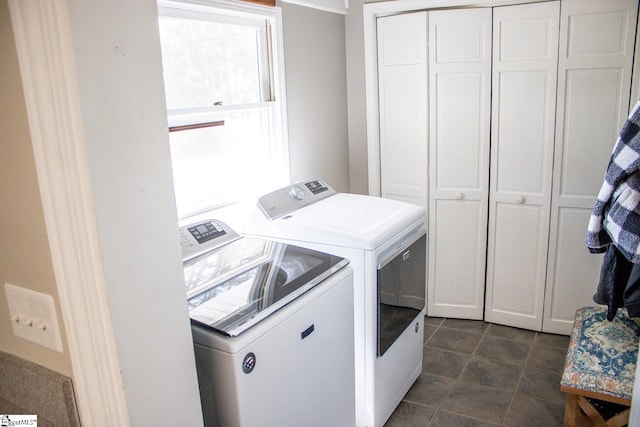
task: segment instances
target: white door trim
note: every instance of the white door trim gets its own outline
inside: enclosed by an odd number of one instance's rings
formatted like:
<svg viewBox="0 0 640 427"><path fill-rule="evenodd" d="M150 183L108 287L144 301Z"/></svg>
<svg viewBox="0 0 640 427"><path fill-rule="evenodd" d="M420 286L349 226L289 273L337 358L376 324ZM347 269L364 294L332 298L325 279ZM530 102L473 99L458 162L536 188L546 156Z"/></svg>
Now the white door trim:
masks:
<svg viewBox="0 0 640 427"><path fill-rule="evenodd" d="M76 401L82 425L128 426L129 422L108 300L98 236L80 108L69 18L66 0L9 0L12 25L15 36L37 173L61 310L72 367Z"/></svg>

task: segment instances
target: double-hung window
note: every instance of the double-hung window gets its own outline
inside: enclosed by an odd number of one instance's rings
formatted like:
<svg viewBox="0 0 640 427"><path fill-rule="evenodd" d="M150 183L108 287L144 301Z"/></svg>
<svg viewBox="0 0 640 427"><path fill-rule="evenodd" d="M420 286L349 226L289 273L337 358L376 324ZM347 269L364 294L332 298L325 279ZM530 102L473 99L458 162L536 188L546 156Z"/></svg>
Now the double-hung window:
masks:
<svg viewBox="0 0 640 427"><path fill-rule="evenodd" d="M280 9L220 1L184 1L177 2L159 2L159 26L175 195L180 218L264 193L289 183L289 170L286 132Z"/></svg>

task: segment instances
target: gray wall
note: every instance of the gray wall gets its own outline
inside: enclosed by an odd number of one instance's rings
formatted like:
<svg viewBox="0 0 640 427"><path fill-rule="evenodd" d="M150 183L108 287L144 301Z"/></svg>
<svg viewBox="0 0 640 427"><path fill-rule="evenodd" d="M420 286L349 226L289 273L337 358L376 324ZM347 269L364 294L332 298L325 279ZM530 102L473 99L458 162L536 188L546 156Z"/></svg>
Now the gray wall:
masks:
<svg viewBox="0 0 640 427"><path fill-rule="evenodd" d="M345 21L346 54L347 60L348 110L348 139L350 174L350 186L351 192L362 194L368 194L368 169L366 119L365 67L364 56L364 37L363 10L364 0L350 0L348 12Z"/></svg>
<svg viewBox="0 0 640 427"><path fill-rule="evenodd" d="M346 42L348 101L348 137L351 192L363 194L368 194L368 169L366 107L365 76L364 34L363 7L365 3L375 3L379 1L349 0L349 7L345 22L346 31L345 36Z"/></svg>
<svg viewBox="0 0 640 427"><path fill-rule="evenodd" d="M201 421L199 399L184 285L171 171L156 4L156 0L93 2L71 0L69 9L80 104L105 280L128 413L131 425L199 425Z"/></svg>
<svg viewBox="0 0 640 427"><path fill-rule="evenodd" d="M292 182L313 178L323 179L338 191L343 192L349 191L349 157L347 133L347 96L345 42L345 16L290 4L282 3L283 21L289 141Z"/></svg>

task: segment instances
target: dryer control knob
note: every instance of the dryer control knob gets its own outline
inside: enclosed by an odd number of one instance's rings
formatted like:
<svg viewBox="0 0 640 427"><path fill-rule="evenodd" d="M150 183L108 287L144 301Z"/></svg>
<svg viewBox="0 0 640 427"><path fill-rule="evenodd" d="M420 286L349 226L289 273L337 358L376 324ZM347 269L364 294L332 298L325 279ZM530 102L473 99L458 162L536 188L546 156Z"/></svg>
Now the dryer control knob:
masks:
<svg viewBox="0 0 640 427"><path fill-rule="evenodd" d="M295 199L302 200L306 197L305 196L304 190L297 186L293 186L290 191L291 197L292 195Z"/></svg>

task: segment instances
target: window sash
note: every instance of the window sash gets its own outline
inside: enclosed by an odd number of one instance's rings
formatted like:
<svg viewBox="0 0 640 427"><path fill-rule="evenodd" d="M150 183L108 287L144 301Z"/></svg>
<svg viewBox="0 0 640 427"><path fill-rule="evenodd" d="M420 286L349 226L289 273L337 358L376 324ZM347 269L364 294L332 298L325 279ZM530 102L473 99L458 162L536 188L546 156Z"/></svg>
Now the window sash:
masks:
<svg viewBox="0 0 640 427"><path fill-rule="evenodd" d="M204 124L220 120L212 120L212 116L218 115L225 112L232 112L252 109L277 108L276 102L260 102L262 103L240 104L235 104L206 107L199 107L187 108L168 110L167 113L169 129L185 126L196 126L200 124ZM273 114L277 114L276 110Z"/></svg>
<svg viewBox="0 0 640 427"><path fill-rule="evenodd" d="M257 65L259 102L275 101L273 57L272 35L273 36L271 19L261 16L248 17L232 16L225 15L219 10L207 10L206 12L180 9L169 7L158 7L160 20L169 20L173 19L180 20L216 24L230 24L255 30L257 37L255 46L257 50ZM234 104L234 101L225 100L225 105Z"/></svg>
<svg viewBox="0 0 640 427"><path fill-rule="evenodd" d="M270 154L261 158L261 164L268 165L272 189L287 185L290 181L288 142L286 119L286 100L284 84L284 68L281 9L277 7L269 7L219 0L189 0L171 1L159 0L159 16L176 16L185 11L210 13L214 12L230 16L230 20L250 18L255 22L258 17L265 25L267 38L270 42L267 46L270 61L268 68L269 84L264 86L269 87L269 96L265 97L265 101L248 104L232 104L167 110L169 125L201 123L218 120L221 114L232 114L236 112L256 110L269 111L271 120L268 126L271 134L270 144L257 150L264 154L263 148ZM179 218L186 218L204 210L208 210L228 204L238 199L236 194L231 195L226 192L221 199L214 195L199 206L179 207ZM175 132L171 134L172 145L183 140L182 136L200 130L189 130L184 132ZM223 127L211 127L211 132L223 131L232 120L230 119ZM258 193L249 195L261 195L266 191L258 188L263 182L259 182L255 189ZM250 174L261 181L263 171L254 173ZM226 185L227 181L210 183L214 185Z"/></svg>

